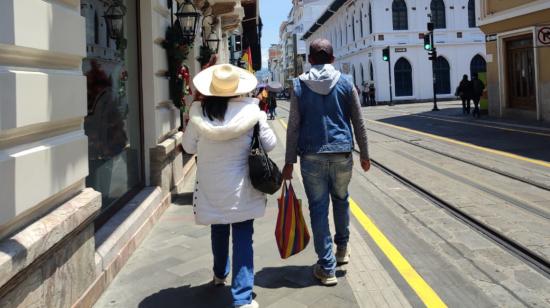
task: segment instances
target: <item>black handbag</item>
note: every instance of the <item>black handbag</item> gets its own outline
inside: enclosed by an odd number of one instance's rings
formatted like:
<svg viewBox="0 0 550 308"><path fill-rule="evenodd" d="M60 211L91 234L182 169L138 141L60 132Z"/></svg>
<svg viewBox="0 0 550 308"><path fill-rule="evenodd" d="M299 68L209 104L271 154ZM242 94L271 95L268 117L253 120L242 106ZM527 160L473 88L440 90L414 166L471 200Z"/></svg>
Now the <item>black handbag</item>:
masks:
<svg viewBox="0 0 550 308"><path fill-rule="evenodd" d="M257 123L254 128L253 138L252 139L248 161L249 161L249 173L252 186L256 189L267 194L273 194L279 190L282 184L282 173L275 163L269 158L260 141L259 134L259 124Z"/></svg>

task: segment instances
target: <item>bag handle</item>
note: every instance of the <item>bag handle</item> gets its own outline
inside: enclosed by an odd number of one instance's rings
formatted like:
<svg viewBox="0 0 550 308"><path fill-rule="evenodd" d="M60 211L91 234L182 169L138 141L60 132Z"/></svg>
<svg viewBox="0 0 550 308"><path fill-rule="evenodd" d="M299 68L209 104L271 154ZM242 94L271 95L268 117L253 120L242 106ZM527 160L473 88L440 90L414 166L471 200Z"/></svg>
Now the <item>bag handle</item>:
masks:
<svg viewBox="0 0 550 308"><path fill-rule="evenodd" d="M285 196L287 191L289 191L289 186L287 184L287 180L284 180L283 183L281 191L281 198L282 200ZM291 186L291 183L289 179L288 181L290 184Z"/></svg>

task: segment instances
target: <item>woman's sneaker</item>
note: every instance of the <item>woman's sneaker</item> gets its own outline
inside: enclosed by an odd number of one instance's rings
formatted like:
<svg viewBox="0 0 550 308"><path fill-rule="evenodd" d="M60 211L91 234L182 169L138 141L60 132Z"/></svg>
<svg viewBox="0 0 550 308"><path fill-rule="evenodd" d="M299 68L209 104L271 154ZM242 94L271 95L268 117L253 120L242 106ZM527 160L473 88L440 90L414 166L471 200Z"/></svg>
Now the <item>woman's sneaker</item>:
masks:
<svg viewBox="0 0 550 308"><path fill-rule="evenodd" d="M254 300L252 300L252 302L248 304L236 306L236 308L259 308L259 304Z"/></svg>
<svg viewBox="0 0 550 308"><path fill-rule="evenodd" d="M350 259L350 250L347 246L345 247L337 247L335 257L336 255L336 260L338 265L348 264Z"/></svg>
<svg viewBox="0 0 550 308"><path fill-rule="evenodd" d="M321 283L322 284L326 286L333 286L337 284L337 279L335 275L335 274L330 275L325 273L325 272L319 264L315 264L313 267L313 273L314 277L318 279Z"/></svg>
<svg viewBox="0 0 550 308"><path fill-rule="evenodd" d="M219 278L214 275L213 280L214 287L215 286L219 287L221 286L225 286L226 284L226 278Z"/></svg>

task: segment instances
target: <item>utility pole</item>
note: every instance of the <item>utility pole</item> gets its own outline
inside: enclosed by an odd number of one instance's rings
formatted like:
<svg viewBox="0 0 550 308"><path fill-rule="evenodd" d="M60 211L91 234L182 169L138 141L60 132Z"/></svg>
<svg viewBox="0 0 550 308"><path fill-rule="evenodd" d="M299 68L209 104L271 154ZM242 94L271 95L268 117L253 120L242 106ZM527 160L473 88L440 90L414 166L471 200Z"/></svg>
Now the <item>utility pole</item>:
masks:
<svg viewBox="0 0 550 308"><path fill-rule="evenodd" d="M383 61L389 62L388 63L389 83L390 100L389 105L392 106L393 106L393 97L391 71L390 51L390 46L387 47L382 50L383 54Z"/></svg>
<svg viewBox="0 0 550 308"><path fill-rule="evenodd" d="M433 21L427 24L428 33L425 34L424 39L424 49L428 50L429 58L432 62L432 68L433 90L433 103L434 105L432 111L439 111L437 104L436 83L437 81L435 71L435 62L437 59L437 50L435 46L434 25Z"/></svg>

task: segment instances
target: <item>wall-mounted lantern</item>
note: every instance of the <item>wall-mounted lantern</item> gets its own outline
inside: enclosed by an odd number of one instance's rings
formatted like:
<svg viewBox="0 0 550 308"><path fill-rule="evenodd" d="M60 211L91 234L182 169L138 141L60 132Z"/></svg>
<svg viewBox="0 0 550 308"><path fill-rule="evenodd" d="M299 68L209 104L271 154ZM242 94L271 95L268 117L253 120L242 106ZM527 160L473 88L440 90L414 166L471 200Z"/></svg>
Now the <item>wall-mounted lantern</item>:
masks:
<svg viewBox="0 0 550 308"><path fill-rule="evenodd" d="M120 0L115 0L108 8L105 12L104 18L105 18L109 36L112 39L119 41L124 37L124 17L127 11L125 7Z"/></svg>
<svg viewBox="0 0 550 308"><path fill-rule="evenodd" d="M213 28L212 31L205 40L206 46L209 47L213 54L214 53L218 53L219 49L220 41L221 41L216 33Z"/></svg>
<svg viewBox="0 0 550 308"><path fill-rule="evenodd" d="M201 14L196 8L190 0L185 0L182 4L178 5L178 10L176 14L175 14L182 32L183 38L189 42L194 41L196 34L197 26L199 22Z"/></svg>

